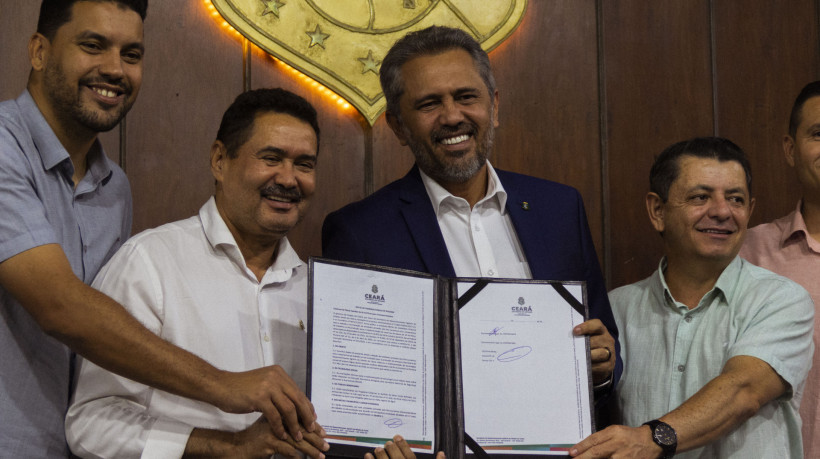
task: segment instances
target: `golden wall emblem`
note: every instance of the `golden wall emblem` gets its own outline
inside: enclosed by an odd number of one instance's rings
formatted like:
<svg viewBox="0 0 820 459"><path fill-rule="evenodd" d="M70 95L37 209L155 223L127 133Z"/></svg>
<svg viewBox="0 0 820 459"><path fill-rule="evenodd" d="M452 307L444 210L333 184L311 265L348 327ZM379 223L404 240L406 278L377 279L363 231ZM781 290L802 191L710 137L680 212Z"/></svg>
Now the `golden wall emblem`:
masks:
<svg viewBox="0 0 820 459"><path fill-rule="evenodd" d="M335 91L355 106L372 125L385 108L385 101L378 80L378 73L381 60L393 43L408 32L432 25L444 25L461 28L471 33L488 52L508 37L520 22L526 8L527 0L211 0L225 20L256 45Z"/></svg>

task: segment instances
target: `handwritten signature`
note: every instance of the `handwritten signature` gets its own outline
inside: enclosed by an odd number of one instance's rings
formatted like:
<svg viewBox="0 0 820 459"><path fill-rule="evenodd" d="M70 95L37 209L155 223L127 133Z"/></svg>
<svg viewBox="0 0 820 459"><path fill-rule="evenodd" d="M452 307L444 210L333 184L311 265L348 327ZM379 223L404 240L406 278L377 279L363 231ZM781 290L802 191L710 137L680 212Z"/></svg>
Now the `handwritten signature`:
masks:
<svg viewBox="0 0 820 459"><path fill-rule="evenodd" d="M399 418L392 418L384 421L384 424L389 428L397 428L402 426L403 425L403 421Z"/></svg>
<svg viewBox="0 0 820 459"><path fill-rule="evenodd" d="M525 357L532 352L532 346L519 346L506 351L500 354L496 358L496 360L503 363L511 362Z"/></svg>
<svg viewBox="0 0 820 459"><path fill-rule="evenodd" d="M489 331L489 336L494 336L498 335L498 332L504 327L495 327L490 333Z"/></svg>

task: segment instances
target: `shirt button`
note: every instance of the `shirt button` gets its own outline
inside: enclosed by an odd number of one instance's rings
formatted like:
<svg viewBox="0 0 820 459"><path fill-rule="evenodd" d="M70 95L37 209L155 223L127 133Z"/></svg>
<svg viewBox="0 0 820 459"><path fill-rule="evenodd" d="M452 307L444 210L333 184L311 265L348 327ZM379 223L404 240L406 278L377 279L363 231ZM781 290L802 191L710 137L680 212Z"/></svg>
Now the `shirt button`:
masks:
<svg viewBox="0 0 820 459"><path fill-rule="evenodd" d="M677 368L678 371L680 372L684 372L685 368L685 365L679 365Z"/></svg>
<svg viewBox="0 0 820 459"><path fill-rule="evenodd" d="M264 335L264 341L266 342L270 342L270 339L268 335L266 335L268 334Z"/></svg>
<svg viewBox="0 0 820 459"><path fill-rule="evenodd" d="M494 270L491 269L487 272L489 276L494 276L495 273Z"/></svg>
<svg viewBox="0 0 820 459"><path fill-rule="evenodd" d="M692 316L686 316L684 320L688 323L692 321Z"/></svg>
<svg viewBox="0 0 820 459"><path fill-rule="evenodd" d="M480 230L481 230L479 226L475 226L474 229L476 232L480 232Z"/></svg>

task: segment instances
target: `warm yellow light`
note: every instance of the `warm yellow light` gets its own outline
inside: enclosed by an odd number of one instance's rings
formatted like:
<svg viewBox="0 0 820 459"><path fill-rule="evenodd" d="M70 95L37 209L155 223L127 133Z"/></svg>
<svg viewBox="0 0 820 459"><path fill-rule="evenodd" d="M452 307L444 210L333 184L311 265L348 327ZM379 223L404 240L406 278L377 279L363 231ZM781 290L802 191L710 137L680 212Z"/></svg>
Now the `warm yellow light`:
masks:
<svg viewBox="0 0 820 459"><path fill-rule="evenodd" d="M307 75L304 74L295 68L269 54L268 54L275 63L282 66L288 71L303 82L301 83L326 98L336 102L339 107L347 112L353 107L346 100ZM232 27L228 22L223 19L220 24L222 28L242 39L244 38L241 33ZM221 17L218 11L213 4L211 0L202 0L211 13L218 21Z"/></svg>

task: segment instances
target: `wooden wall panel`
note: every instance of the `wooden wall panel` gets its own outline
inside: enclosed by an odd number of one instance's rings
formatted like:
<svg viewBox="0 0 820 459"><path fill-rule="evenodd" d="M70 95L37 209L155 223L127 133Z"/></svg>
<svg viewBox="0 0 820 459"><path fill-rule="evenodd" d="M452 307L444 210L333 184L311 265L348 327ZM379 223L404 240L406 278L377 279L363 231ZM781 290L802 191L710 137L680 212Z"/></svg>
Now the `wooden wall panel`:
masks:
<svg viewBox="0 0 820 459"><path fill-rule="evenodd" d="M602 30L606 128L606 150L610 188L608 202L611 224L609 288L633 282L649 275L656 266L662 253L661 239L650 226L644 204L644 198L648 190L648 173L655 155L674 142L698 135L712 135L713 117L709 9L709 1L667 2L648 2L636 0L614 2L600 1L603 15Z"/></svg>
<svg viewBox="0 0 820 459"><path fill-rule="evenodd" d="M224 32L207 12L202 1L190 0L183 2L151 1L145 25L146 56L143 86L137 102L127 118L127 170L134 197L134 232L194 215L205 201L213 194L214 184L209 165L209 152L223 112L242 88L242 51L240 41Z"/></svg>
<svg viewBox="0 0 820 459"><path fill-rule="evenodd" d="M529 1L528 10L521 24L511 37L490 54L500 96L499 112L500 126L497 131L495 151L492 160L497 167L563 183L576 187L583 196L592 233L599 256L603 253L601 167L597 65L596 8L594 0Z"/></svg>
<svg viewBox="0 0 820 459"><path fill-rule="evenodd" d="M751 223L753 225L780 217L793 210L799 197L799 191L792 171L783 158L781 142L788 129L788 118L794 98L806 83L820 78L820 38L817 31L817 0L794 0L785 7L782 3L718 1L714 3L716 87L718 114L717 133L734 141L746 151L750 158L753 174L753 192L757 201Z"/></svg>
<svg viewBox="0 0 820 459"><path fill-rule="evenodd" d="M16 98L25 87L30 68L27 47L29 39L35 32L39 8L39 2L29 1L2 1L0 5L0 47L0 100Z"/></svg>

